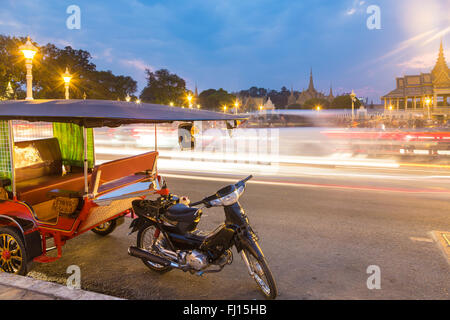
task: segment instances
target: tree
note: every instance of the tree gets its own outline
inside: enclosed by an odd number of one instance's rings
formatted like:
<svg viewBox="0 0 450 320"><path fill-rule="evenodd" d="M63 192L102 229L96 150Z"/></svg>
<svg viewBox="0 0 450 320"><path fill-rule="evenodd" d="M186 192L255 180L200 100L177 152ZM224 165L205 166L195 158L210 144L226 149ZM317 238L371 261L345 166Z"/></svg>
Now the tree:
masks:
<svg viewBox="0 0 450 320"><path fill-rule="evenodd" d="M349 94L344 94L346 95L341 95L334 98L331 104L331 107L337 109L343 109L350 108L352 107L352 103L351 98ZM357 108L361 105L361 103L357 98L354 104L354 107Z"/></svg>
<svg viewBox="0 0 450 320"><path fill-rule="evenodd" d="M329 101L325 99L321 98L311 98L313 99L309 99L304 103L303 107L308 108L314 108L318 106L321 106L321 108L328 108L330 105Z"/></svg>
<svg viewBox="0 0 450 320"><path fill-rule="evenodd" d="M136 91L137 83L129 76L114 76L111 71L96 71L96 65L92 63L90 53L84 50L76 50L69 46L61 49L50 43L44 46L33 43L38 49L33 61L33 97L44 99L64 99L64 84L62 76L67 66L72 76L70 87L70 99L81 99L85 93L88 98L95 99L124 99L126 95L131 95ZM26 40L25 38L17 38L0 35L0 98L4 96L6 87L10 81L15 96L22 100L25 96L24 88L26 80L26 71L22 54L18 49Z"/></svg>
<svg viewBox="0 0 450 320"><path fill-rule="evenodd" d="M206 90L200 93L199 98L199 102L204 109L212 110L217 111L222 111L222 107L225 105L227 106L234 105L236 98L235 96L229 93L225 89L220 88L219 90L211 89Z"/></svg>
<svg viewBox="0 0 450 320"><path fill-rule="evenodd" d="M20 99L25 98L25 92L22 88L26 81L26 72L23 54L18 50L19 46L25 43L26 38L19 38L0 35L0 98L7 98L7 92L8 83L11 83L11 87L13 91L13 97Z"/></svg>
<svg viewBox="0 0 450 320"><path fill-rule="evenodd" d="M168 105L171 101L176 105L186 105L186 83L184 79L175 74L170 73L168 69L161 69L154 72L146 69L147 77L147 86L142 91L140 95L140 99L145 102L160 104L164 104Z"/></svg>

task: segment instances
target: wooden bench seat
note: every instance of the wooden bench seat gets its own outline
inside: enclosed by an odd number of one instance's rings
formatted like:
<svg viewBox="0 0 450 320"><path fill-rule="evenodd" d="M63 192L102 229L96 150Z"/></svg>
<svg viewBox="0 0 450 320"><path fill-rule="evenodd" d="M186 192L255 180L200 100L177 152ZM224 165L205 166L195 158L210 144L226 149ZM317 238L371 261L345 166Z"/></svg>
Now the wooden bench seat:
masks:
<svg viewBox="0 0 450 320"><path fill-rule="evenodd" d="M76 191L84 191L84 177L79 167L73 168L78 173L68 173L63 175L61 152L57 138L35 140L16 142L14 149L16 191L19 199L33 205L50 200L47 194L50 190L57 189L62 189Z"/></svg>

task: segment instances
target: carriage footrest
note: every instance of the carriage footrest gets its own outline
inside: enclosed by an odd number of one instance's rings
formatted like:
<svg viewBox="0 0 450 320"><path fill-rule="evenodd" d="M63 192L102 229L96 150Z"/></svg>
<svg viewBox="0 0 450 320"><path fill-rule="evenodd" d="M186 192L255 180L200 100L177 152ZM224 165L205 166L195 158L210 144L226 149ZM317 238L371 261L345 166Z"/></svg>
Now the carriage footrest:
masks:
<svg viewBox="0 0 450 320"><path fill-rule="evenodd" d="M55 257L51 257L44 255L40 255L42 256L38 256L33 259L34 262L45 263L47 263L55 261L59 259L61 257L59 256Z"/></svg>

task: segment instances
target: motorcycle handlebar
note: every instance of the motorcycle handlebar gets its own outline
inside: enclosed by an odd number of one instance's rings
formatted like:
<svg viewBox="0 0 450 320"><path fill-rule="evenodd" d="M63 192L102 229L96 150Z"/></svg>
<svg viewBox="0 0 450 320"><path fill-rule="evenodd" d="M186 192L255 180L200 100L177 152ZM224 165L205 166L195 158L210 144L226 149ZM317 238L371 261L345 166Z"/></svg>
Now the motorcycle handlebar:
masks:
<svg viewBox="0 0 450 320"><path fill-rule="evenodd" d="M199 201L189 204L190 207L196 206L202 204L204 200L200 200L202 201Z"/></svg>
<svg viewBox="0 0 450 320"><path fill-rule="evenodd" d="M252 178L253 178L253 175L249 175L248 177L240 181L244 183L246 182Z"/></svg>
<svg viewBox="0 0 450 320"><path fill-rule="evenodd" d="M189 204L190 207L192 207L202 204L208 205L207 204L205 201L206 198L202 199L202 200ZM249 175L249 176L245 178L234 185L244 184L249 180L254 177L252 176L254 175Z"/></svg>

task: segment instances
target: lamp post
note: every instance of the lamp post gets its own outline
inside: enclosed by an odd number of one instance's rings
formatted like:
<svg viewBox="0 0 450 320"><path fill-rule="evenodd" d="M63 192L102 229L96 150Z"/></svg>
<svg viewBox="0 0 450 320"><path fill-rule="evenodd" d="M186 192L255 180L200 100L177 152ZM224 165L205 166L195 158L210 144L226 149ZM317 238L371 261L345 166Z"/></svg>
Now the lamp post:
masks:
<svg viewBox="0 0 450 320"><path fill-rule="evenodd" d="M234 105L235 107L235 114L237 114L237 110L239 106L239 103L237 99L236 100Z"/></svg>
<svg viewBox="0 0 450 320"><path fill-rule="evenodd" d="M428 96L427 98L426 96L425 103L427 107L428 119L430 119L431 118L430 113L430 106L431 100Z"/></svg>
<svg viewBox="0 0 450 320"><path fill-rule="evenodd" d="M125 101L128 102L132 101L131 100L131 98L128 93L126 97L125 96Z"/></svg>
<svg viewBox="0 0 450 320"><path fill-rule="evenodd" d="M71 80L72 77L68 70L68 67L66 67L65 73L63 75L63 79L65 83L65 99L68 100L69 98L69 84Z"/></svg>
<svg viewBox="0 0 450 320"><path fill-rule="evenodd" d="M352 91L350 95L352 103L352 123L354 120L354 104L356 97L356 93L355 95L353 88Z"/></svg>
<svg viewBox="0 0 450 320"><path fill-rule="evenodd" d="M319 105L317 105L315 109L319 112L321 110L321 106Z"/></svg>
<svg viewBox="0 0 450 320"><path fill-rule="evenodd" d="M228 112L227 111L227 106L225 105L224 104L223 109L224 113Z"/></svg>
<svg viewBox="0 0 450 320"><path fill-rule="evenodd" d="M25 44L20 46L19 49L23 53L26 60L25 61L27 72L26 78L27 82L27 86L26 84L27 89L26 100L33 100L32 87L32 60L38 49L31 43L30 37L27 37L27 40Z"/></svg>
<svg viewBox="0 0 450 320"><path fill-rule="evenodd" d="M188 102L189 108L192 108L192 98L193 98L191 94L188 94L187 98Z"/></svg>

